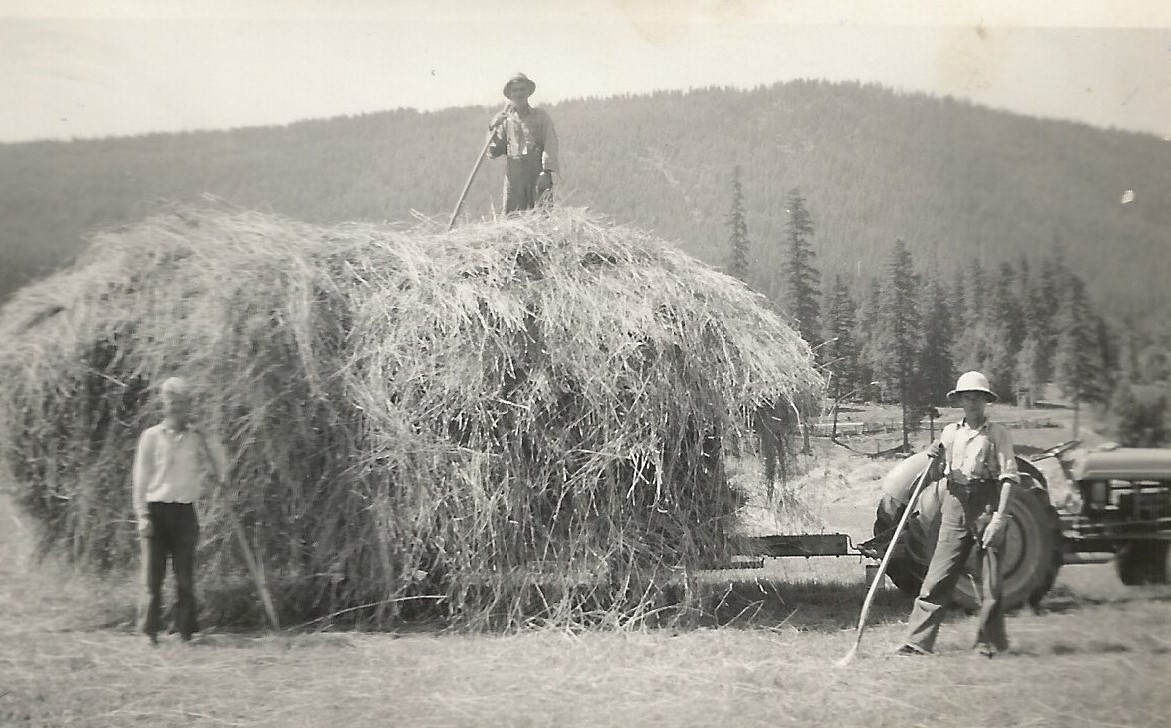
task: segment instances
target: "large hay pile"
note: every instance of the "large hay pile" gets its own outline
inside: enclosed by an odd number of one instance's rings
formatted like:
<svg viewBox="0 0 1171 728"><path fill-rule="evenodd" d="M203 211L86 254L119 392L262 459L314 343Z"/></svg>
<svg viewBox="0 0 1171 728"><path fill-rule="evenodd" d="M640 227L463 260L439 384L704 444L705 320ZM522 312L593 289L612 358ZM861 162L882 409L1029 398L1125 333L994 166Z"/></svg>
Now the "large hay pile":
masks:
<svg viewBox="0 0 1171 728"><path fill-rule="evenodd" d="M231 508L245 525L286 619L348 611L371 624L403 616L410 605L430 604L455 624L517 624L526 619L622 619L641 614L662 587L664 570L715 563L737 550L732 526L740 498L724 477L722 454L756 450L763 421L771 456L784 455L797 413L820 385L808 347L746 287L642 233L605 223L576 209L444 231L363 224L318 227L271 215L220 209L182 209L98 236L76 266L20 292L0 314L0 436L20 503L41 524L45 544L88 564L114 568L137 559L128 474L138 433L161 417L154 385L173 373L193 379L205 392L197 410L229 448L232 479L225 493L201 504L200 576L207 609L222 619L231 609L225 585L245 574L225 510Z"/></svg>

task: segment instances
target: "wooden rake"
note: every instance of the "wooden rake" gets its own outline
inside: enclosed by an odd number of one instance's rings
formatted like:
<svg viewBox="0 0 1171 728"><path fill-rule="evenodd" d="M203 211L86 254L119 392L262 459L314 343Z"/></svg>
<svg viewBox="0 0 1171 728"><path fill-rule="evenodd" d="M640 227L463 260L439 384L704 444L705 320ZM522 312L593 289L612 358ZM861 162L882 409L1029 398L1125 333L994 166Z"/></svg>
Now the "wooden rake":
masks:
<svg viewBox="0 0 1171 728"><path fill-rule="evenodd" d="M279 632L281 628L273 600L267 585L263 567L255 557L242 525L229 505L225 510L241 549L247 569L260 594L265 611L273 630ZM212 456L205 438L201 432L197 432L203 456L209 463L214 466L216 462ZM218 473L218 468L212 467L219 477L221 490L227 483L227 479Z"/></svg>
<svg viewBox="0 0 1171 728"><path fill-rule="evenodd" d="M447 228L448 231L452 230L466 198L467 194L474 179L487 154L494 135L494 130L490 130L481 150L477 156L474 164L456 204L455 208L452 213ZM507 111L511 104L505 104L503 111Z"/></svg>
<svg viewBox="0 0 1171 728"><path fill-rule="evenodd" d="M856 637L854 643L846 655L835 663L835 667L843 667L851 663L856 655L861 642L869 612L878 587L884 577L898 541L920 495L926 484L935 459L931 458L926 466L915 482L909 501L895 529L889 544L865 598L856 631Z"/></svg>

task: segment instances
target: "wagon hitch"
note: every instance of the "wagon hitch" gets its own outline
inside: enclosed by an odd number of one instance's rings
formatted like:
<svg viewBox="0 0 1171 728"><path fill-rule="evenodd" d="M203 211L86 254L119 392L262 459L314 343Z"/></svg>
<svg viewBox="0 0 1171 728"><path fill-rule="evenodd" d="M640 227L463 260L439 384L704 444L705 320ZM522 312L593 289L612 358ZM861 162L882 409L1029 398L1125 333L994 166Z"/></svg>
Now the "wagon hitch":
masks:
<svg viewBox="0 0 1171 728"><path fill-rule="evenodd" d="M854 549L862 555L875 560L882 560L890 546L891 538L895 528L890 528L868 540L855 545ZM903 555L906 551L905 541L900 541L894 548L894 558Z"/></svg>

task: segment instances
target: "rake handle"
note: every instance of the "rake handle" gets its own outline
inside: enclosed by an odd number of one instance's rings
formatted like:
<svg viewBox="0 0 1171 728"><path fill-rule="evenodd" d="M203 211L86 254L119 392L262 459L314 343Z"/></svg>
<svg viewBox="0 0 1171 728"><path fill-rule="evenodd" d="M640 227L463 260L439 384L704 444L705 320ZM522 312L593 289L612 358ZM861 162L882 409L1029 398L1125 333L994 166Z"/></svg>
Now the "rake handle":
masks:
<svg viewBox="0 0 1171 728"><path fill-rule="evenodd" d="M471 185L479 169L483 162L493 138L494 133L490 131L469 175L449 220L447 230L449 231L454 227L455 221L463 205ZM510 106L506 103L505 110Z"/></svg>
<svg viewBox="0 0 1171 728"><path fill-rule="evenodd" d="M265 611L274 630L280 632L280 625L276 610L268 588L262 567L255 558L242 526L232 509L229 507L225 509L242 551L246 567L260 594ZM203 456L209 464L215 463L206 440L200 431L197 435L200 443ZM220 477L220 489L226 484L226 478Z"/></svg>
<svg viewBox="0 0 1171 728"><path fill-rule="evenodd" d="M856 650L861 641L869 612L879 584L884 577L898 541L921 492L925 487L928 475L935 463L932 457L916 481L909 500L897 525L879 567L866 595L858 623L856 638L852 651Z"/></svg>
<svg viewBox="0 0 1171 728"><path fill-rule="evenodd" d="M274 630L279 632L280 628L279 620L266 581L262 567L257 561L248 542L242 526L230 508L227 512L231 521L243 554L246 566L258 589L267 615Z"/></svg>

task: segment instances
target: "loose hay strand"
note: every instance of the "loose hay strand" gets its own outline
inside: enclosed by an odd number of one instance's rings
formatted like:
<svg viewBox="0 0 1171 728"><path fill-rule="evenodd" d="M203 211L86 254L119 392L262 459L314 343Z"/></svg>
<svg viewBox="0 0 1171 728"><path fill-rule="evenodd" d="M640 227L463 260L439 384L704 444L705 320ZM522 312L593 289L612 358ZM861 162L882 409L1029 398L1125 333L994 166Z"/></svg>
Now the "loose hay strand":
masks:
<svg viewBox="0 0 1171 728"><path fill-rule="evenodd" d="M138 433L160 416L152 383L179 372L201 384L204 426L228 440L231 486L221 503L201 503L201 581L211 618L260 621L241 593L239 556L231 549L232 513L249 533L287 623L342 613L370 627L423 616L475 628L545 623L634 622L654 612L673 585L663 574L722 562L739 548L733 522L742 497L729 483L722 462L730 454L762 452L783 470L797 419L821 386L808 346L749 289L648 235L570 208L443 231L351 223L320 227L273 215L217 207L175 210L96 237L76 266L18 293L0 312L0 334L9 345L0 357L0 432L22 505L40 526L45 548L66 547L77 561L109 569L127 565L137 554L130 514L129 470Z"/></svg>

